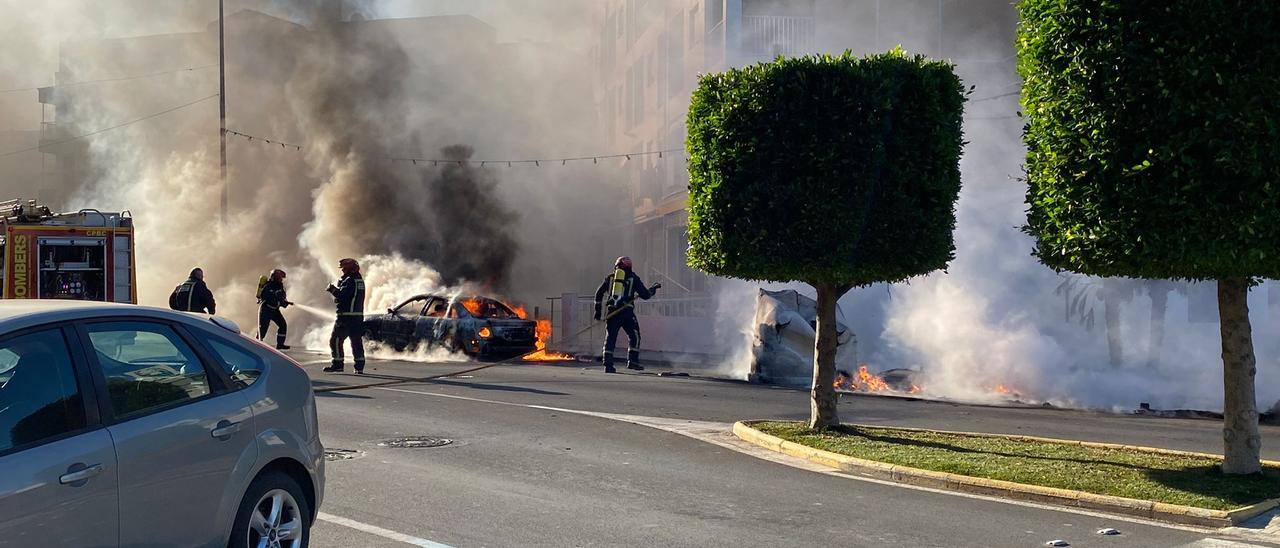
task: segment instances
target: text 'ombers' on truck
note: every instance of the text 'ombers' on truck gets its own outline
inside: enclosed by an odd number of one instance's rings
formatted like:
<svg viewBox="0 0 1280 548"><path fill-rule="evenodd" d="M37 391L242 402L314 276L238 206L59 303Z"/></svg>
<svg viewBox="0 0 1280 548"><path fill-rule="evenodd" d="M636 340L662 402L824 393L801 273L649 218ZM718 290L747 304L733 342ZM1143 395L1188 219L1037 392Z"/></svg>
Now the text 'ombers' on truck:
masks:
<svg viewBox="0 0 1280 548"><path fill-rule="evenodd" d="M6 299L58 299L137 303L133 219L127 212L119 213L101 212L95 209L82 209L76 212L56 213L36 201L19 199L0 202L0 296Z"/></svg>

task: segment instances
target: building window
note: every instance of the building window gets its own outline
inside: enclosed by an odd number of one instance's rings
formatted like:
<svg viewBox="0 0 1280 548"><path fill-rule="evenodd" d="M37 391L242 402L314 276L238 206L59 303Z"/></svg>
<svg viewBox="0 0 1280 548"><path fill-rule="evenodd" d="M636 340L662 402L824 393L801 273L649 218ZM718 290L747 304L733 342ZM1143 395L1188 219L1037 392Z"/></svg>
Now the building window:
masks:
<svg viewBox="0 0 1280 548"><path fill-rule="evenodd" d="M683 13L671 23L672 32L668 32L667 69L668 97L674 97L683 91L684 85L684 59L685 47L683 42L684 34L684 21Z"/></svg>
<svg viewBox="0 0 1280 548"><path fill-rule="evenodd" d="M697 41L697 34L698 26L696 23L699 6L696 2L691 8L687 20L688 35L687 42L689 48L692 48Z"/></svg>

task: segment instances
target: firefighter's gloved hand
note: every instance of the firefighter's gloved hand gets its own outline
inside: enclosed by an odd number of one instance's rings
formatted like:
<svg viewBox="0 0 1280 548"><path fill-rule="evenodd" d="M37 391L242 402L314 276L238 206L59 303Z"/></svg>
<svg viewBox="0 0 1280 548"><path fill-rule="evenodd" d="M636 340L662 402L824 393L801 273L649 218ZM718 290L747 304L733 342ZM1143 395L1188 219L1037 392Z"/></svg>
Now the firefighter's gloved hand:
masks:
<svg viewBox="0 0 1280 548"><path fill-rule="evenodd" d="M291 302L289 301L285 301L281 303L281 308L286 308L294 303Z"/></svg>
<svg viewBox="0 0 1280 548"><path fill-rule="evenodd" d="M332 294L335 294L338 290L339 289L332 284L329 284L326 289L326 291Z"/></svg>
<svg viewBox="0 0 1280 548"><path fill-rule="evenodd" d="M662 287L662 283L654 283L650 290L651 292L655 292Z"/></svg>

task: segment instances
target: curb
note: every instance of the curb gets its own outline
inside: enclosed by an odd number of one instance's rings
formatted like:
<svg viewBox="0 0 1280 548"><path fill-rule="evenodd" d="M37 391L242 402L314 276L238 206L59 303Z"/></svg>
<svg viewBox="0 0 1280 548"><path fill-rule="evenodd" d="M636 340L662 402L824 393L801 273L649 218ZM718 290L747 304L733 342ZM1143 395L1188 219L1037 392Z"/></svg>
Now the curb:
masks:
<svg viewBox="0 0 1280 548"><path fill-rule="evenodd" d="M790 442L755 429L751 425L759 421L737 421L733 427L733 434L743 440L770 450L857 475L894 482L925 487L1104 511L1182 524L1220 528L1237 525L1280 506L1280 499L1273 499L1249 506L1228 511L1206 509L1047 487L926 470L847 456ZM1218 456L1131 446L1022 436L1007 436L902 428L908 431L945 433L1060 443L1112 449L1133 449L1173 455ZM1266 464L1280 464L1265 460Z"/></svg>

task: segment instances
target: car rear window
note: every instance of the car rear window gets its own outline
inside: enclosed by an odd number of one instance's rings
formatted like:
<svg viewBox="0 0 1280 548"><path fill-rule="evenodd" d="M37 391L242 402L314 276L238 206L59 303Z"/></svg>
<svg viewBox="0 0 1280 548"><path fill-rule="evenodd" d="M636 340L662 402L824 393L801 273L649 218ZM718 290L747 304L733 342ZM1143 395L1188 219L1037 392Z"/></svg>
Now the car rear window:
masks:
<svg viewBox="0 0 1280 548"><path fill-rule="evenodd" d="M53 329L14 337L0 342L0 454L20 446L35 444L86 427L86 420L83 402L65 341L60 331Z"/></svg>

